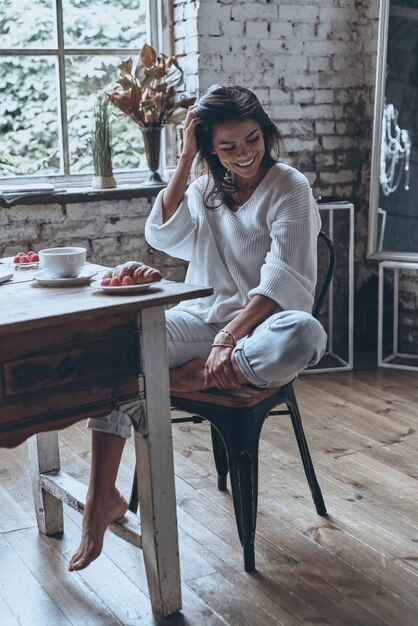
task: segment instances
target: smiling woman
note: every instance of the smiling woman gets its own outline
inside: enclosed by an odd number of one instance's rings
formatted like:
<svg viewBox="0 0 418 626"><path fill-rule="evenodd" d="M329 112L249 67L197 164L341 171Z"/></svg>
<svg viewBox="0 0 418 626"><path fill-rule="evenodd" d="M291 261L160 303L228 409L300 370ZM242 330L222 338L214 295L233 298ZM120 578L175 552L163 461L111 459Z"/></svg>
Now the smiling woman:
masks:
<svg viewBox="0 0 418 626"><path fill-rule="evenodd" d="M262 388L284 386L308 366L318 362L326 348L326 334L320 323L311 315L316 280L317 238L320 227L319 213L306 177L295 169L278 161L279 132L253 92L241 86L216 85L207 91L194 106L189 108L184 124L183 147L177 167L167 187L159 193L145 226L145 238L153 248L188 262L186 283L214 287L211 295L182 303L167 311L165 318L171 393L200 391L211 388L235 389L247 384ZM93 468L84 518L81 542L70 563L70 569L82 569L100 554L106 526L126 509L114 484L123 448L121 439L130 436L131 423L127 413L115 409L107 417L88 421L93 431ZM188 185L191 169L197 153L206 172Z"/></svg>
<svg viewBox="0 0 418 626"><path fill-rule="evenodd" d="M97 91L109 83L123 57L129 54L136 54L150 31L152 41L157 28L148 11L149 3L145 0L122 0L116 4L113 0L4 0L0 17L0 133L2 140L2 152L0 156L0 178L39 176L66 177L92 173L92 157L86 146L92 129L94 100ZM140 161L145 165L140 137L130 132L128 122L113 116L112 123L117 124L113 166L119 170L139 169Z"/></svg>

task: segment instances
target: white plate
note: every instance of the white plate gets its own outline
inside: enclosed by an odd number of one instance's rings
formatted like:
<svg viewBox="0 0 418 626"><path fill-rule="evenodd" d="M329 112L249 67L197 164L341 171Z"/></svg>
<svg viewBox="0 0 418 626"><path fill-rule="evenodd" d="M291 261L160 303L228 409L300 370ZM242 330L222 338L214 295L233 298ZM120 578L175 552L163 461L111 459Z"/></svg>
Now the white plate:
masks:
<svg viewBox="0 0 418 626"><path fill-rule="evenodd" d="M101 289L107 293L117 294L128 293L138 293L147 289L152 286L158 285L162 281L153 281L153 282L136 285L120 286L103 286L99 283L97 284Z"/></svg>
<svg viewBox="0 0 418 626"><path fill-rule="evenodd" d="M39 268L39 261L34 262L20 263L15 263L14 260L15 257L6 257L0 259L0 263L8 265L18 269L20 268L23 269Z"/></svg>
<svg viewBox="0 0 418 626"><path fill-rule="evenodd" d="M85 273L77 277L69 278L55 278L48 276L45 272L40 272L33 277L37 282L43 286L54 287L74 286L79 285L88 284L93 276L94 276L98 273L96 272Z"/></svg>

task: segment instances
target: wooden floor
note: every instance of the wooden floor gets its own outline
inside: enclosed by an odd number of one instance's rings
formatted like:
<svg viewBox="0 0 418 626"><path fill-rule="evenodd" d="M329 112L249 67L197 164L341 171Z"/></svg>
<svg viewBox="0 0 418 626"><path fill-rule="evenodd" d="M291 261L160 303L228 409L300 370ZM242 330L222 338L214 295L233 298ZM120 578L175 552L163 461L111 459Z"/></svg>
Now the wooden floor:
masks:
<svg viewBox="0 0 418 626"><path fill-rule="evenodd" d="M417 626L418 618L418 373L390 370L373 371L365 369L350 373L326 374L302 377L295 386L313 459L329 512L328 519L316 515L301 465L288 417L270 417L265 423L261 447L260 492L256 548L257 574L249 575L243 571L241 550L233 517L230 493L217 492L207 424L174 426L175 459L184 607L182 614L169 620L155 620L150 611L141 552L107 532L104 554L82 573L69 573L65 567L79 539L81 516L67 508L63 539L46 538L37 532L28 479L26 447L0 451L0 622L1 626L116 625L182 624L186 626L260 626L308 624ZM81 423L61 433L63 469L88 482L90 436ZM119 479L120 488L129 493L134 456L131 442L126 447Z"/></svg>

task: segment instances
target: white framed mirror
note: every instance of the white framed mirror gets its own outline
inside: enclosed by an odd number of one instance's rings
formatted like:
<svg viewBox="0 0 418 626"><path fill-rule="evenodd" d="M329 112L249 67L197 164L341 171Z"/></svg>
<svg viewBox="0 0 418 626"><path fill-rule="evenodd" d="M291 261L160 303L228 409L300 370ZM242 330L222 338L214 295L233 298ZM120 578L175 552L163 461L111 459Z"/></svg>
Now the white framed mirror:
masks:
<svg viewBox="0 0 418 626"><path fill-rule="evenodd" d="M418 0L381 0L380 9L373 134L370 192L368 252L368 258L392 260L418 261Z"/></svg>

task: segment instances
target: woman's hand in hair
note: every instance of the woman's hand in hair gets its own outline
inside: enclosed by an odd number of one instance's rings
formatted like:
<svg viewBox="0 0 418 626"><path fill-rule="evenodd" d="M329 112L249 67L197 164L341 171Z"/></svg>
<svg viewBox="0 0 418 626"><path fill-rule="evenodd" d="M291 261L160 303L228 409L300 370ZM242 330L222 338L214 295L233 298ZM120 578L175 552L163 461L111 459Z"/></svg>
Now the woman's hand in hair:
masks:
<svg viewBox="0 0 418 626"><path fill-rule="evenodd" d="M166 223L175 213L184 197L189 182L189 178L194 158L197 152L197 145L195 133L195 129L198 123L193 112L193 107L190 107L186 115L183 128L183 147L181 155L175 171L168 185L163 194L162 200L163 212L163 223Z"/></svg>
<svg viewBox="0 0 418 626"><path fill-rule="evenodd" d="M182 155L194 158L198 151L197 146L195 130L198 123L198 121L194 113L194 106L189 107L184 123L183 128L183 146Z"/></svg>

